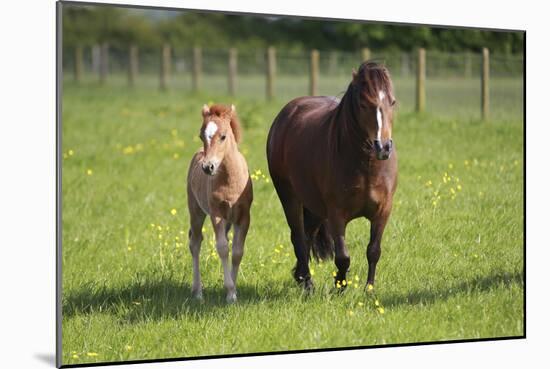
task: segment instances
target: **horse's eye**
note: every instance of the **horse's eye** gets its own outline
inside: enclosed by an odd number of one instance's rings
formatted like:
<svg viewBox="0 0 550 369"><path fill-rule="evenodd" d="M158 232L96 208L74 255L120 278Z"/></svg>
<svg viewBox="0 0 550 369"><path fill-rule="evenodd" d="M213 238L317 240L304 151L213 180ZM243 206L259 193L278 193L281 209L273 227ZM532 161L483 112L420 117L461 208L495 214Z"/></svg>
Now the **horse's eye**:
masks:
<svg viewBox="0 0 550 369"><path fill-rule="evenodd" d="M394 106L396 104L396 100L392 100L391 105L392 106Z"/></svg>
<svg viewBox="0 0 550 369"><path fill-rule="evenodd" d="M226 138L226 135L221 135L221 139L223 142Z"/></svg>

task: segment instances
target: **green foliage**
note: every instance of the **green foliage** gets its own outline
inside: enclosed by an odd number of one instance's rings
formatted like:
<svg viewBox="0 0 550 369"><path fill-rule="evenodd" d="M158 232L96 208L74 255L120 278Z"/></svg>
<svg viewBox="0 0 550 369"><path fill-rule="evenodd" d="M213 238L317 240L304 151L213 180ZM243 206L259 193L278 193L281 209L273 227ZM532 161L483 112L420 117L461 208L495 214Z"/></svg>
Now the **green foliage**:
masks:
<svg viewBox="0 0 550 369"><path fill-rule="evenodd" d="M392 215L384 236L375 293L364 292L367 269L365 254L369 231L368 222L362 219L351 222L345 238L351 254L350 286L340 295L333 288L333 263L312 264L317 291L307 299L293 281L290 272L295 260L283 211L266 170L265 145L268 128L287 98L265 103L256 97L234 99L208 89L200 96L173 90L162 94L150 86L129 90L123 85L77 87L67 82L63 89L63 138L62 251L63 364L177 357L510 336L524 333L523 316L523 131L521 115L484 124L476 120L410 113L412 102L399 106L393 136L399 154L400 176ZM251 224L238 284L239 301L234 306L226 306L220 262L216 255L211 224L206 221L200 261L206 301L198 303L190 299L191 259L187 246L186 171L192 153L200 147L197 137L201 105L209 100L224 103L235 102L245 128L241 148L254 178L254 201ZM478 104L472 106L469 116L478 115ZM448 91L455 89L455 81L446 83Z"/></svg>
<svg viewBox="0 0 550 369"><path fill-rule="evenodd" d="M153 11L143 10L131 10L113 7L76 5L64 5L63 25L66 45L71 46L77 43L85 43L107 41L113 44L125 44L129 42L145 46L157 46L162 42L168 42L176 46L188 47L194 45L215 48L226 48L230 46L256 48L271 45L293 49L328 49L355 50L367 46L374 49L393 49L410 50L421 46L446 51L460 51L467 50L478 51L483 47L488 47L493 51L501 53L518 53L523 51L523 32L498 32L451 28L433 28L422 26L388 25L377 23L315 20L285 17L269 17L188 11L165 11L160 18L153 16Z"/></svg>

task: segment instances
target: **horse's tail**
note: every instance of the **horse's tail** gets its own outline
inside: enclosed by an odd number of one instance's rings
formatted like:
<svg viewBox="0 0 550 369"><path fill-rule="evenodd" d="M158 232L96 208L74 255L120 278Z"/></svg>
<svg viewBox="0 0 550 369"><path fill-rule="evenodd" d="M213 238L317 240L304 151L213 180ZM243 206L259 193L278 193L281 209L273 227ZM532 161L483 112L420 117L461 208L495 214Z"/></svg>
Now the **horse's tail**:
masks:
<svg viewBox="0 0 550 369"><path fill-rule="evenodd" d="M305 207L303 212L304 224L304 228L307 239L308 246L312 255L317 261L330 259L334 257L334 243L328 231L327 227L326 220L320 220L308 210Z"/></svg>

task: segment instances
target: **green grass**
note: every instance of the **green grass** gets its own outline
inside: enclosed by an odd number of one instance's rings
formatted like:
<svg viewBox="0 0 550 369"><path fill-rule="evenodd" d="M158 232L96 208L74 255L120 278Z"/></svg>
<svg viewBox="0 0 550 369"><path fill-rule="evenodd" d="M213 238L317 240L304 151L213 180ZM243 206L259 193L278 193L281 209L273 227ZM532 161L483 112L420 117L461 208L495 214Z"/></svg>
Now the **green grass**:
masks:
<svg viewBox="0 0 550 369"><path fill-rule="evenodd" d="M356 220L348 226L346 239L351 255L350 277L354 284L343 294L334 293L332 281L333 263L313 264L316 293L304 297L290 275L295 261L285 218L271 182L262 177L255 181L251 224L238 284L239 302L232 306L226 305L220 261L216 256L211 225L207 222L201 257L205 302L200 303L190 300L191 258L187 247L186 172L192 153L200 146L197 136L201 121L199 112L204 101L235 102L245 128L242 147L251 171L267 174L265 143L268 127L285 102L283 98L270 103L251 97L233 99L216 93L199 96L173 91L162 93L148 87L130 91L121 86L79 88L65 82L63 105L63 253L62 331L64 364L338 347L523 335L523 123L514 115L485 124L471 118L414 114L402 103L395 119L394 138L399 154L399 182L394 209L383 240L375 293L364 292L367 268L365 254L369 231L368 221ZM479 110L468 110L474 117ZM457 109L450 99L450 109Z"/></svg>

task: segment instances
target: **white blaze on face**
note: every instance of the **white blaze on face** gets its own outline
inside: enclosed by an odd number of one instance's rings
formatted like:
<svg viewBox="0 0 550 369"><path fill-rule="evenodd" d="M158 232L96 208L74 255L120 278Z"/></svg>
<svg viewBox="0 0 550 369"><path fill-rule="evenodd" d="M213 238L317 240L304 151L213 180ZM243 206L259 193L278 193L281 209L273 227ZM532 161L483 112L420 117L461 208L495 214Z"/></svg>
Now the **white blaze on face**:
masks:
<svg viewBox="0 0 550 369"><path fill-rule="evenodd" d="M383 120L381 111L379 106L378 105L376 113L377 119L377 140L381 142L381 135L383 124ZM385 93L383 91L379 91L379 94L378 92L380 102L382 102L383 101L385 97Z"/></svg>
<svg viewBox="0 0 550 369"><path fill-rule="evenodd" d="M205 130L204 132L207 143L210 144L211 142L212 137L214 136L218 129L218 127L216 123L212 121L210 121L206 126Z"/></svg>

